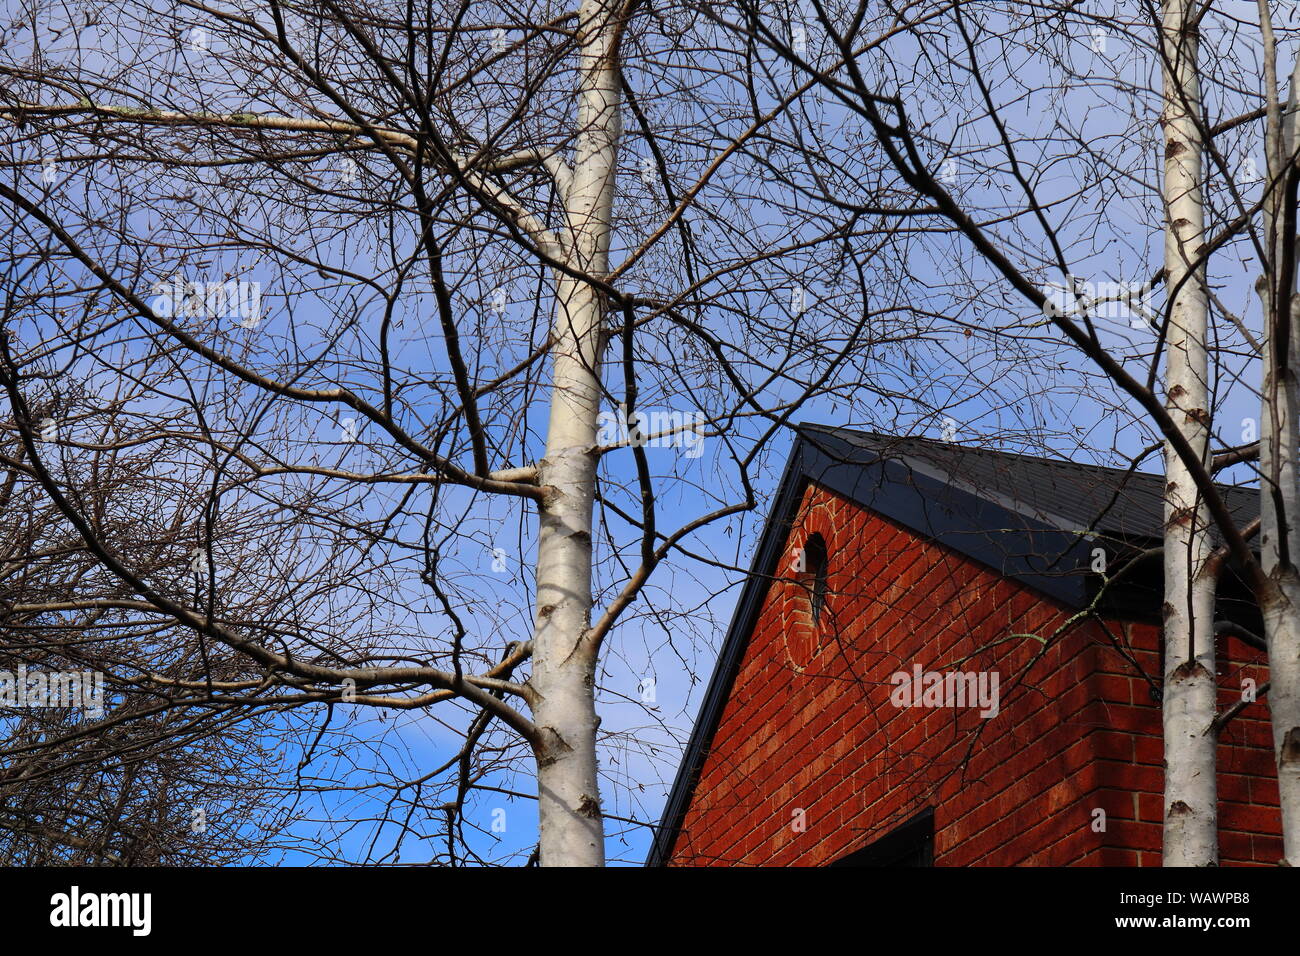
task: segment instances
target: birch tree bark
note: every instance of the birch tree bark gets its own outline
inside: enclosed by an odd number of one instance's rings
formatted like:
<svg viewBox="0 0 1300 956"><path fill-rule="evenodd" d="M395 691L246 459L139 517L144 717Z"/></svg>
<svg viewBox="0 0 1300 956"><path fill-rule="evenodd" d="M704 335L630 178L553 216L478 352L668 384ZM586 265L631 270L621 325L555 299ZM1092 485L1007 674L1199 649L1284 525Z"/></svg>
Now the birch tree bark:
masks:
<svg viewBox="0 0 1300 956"><path fill-rule="evenodd" d="M1265 151L1268 176L1263 205L1267 260L1257 286L1265 317L1260 445L1261 501L1261 565L1265 581L1261 584L1260 603L1268 652L1270 680L1269 705L1277 765L1283 829L1285 859L1293 866L1300 860L1300 575L1294 561L1300 500L1297 484L1297 459L1300 449L1297 433L1296 346L1293 324L1295 301L1296 206L1297 88L1300 83L1300 57L1291 72L1288 98L1283 110L1277 96L1276 47L1267 0L1259 3L1265 54L1265 86L1269 100L1265 134Z"/></svg>
<svg viewBox="0 0 1300 956"><path fill-rule="evenodd" d="M1216 706L1213 615L1216 581L1205 565L1210 554L1209 513L1189 468L1167 438L1164 451L1166 474L1163 633L1165 651L1163 720L1165 752L1164 831L1164 863L1175 866L1204 866L1217 864L1216 741L1206 730L1214 720ZM1197 29L1188 0L1165 0L1160 43L1163 75L1164 197L1166 211L1165 262L1169 317L1166 353L1166 411L1197 454L1206 461L1209 434L1207 336L1208 308L1203 269L1205 233L1202 188L1202 152Z"/></svg>
<svg viewBox="0 0 1300 956"><path fill-rule="evenodd" d="M536 748L539 788L540 865L603 865L604 855L596 755L597 718L594 693L598 643L591 635L592 523L597 458L595 451L600 401L600 368L606 306L600 293L589 283L557 274L552 395L545 457L539 464L539 482L549 491L541 501L533 671L530 684L537 694L534 711L540 742ZM607 272L619 133L618 8L614 0L585 0L579 11L580 77L574 177L566 198L571 267L589 276L603 277Z"/></svg>

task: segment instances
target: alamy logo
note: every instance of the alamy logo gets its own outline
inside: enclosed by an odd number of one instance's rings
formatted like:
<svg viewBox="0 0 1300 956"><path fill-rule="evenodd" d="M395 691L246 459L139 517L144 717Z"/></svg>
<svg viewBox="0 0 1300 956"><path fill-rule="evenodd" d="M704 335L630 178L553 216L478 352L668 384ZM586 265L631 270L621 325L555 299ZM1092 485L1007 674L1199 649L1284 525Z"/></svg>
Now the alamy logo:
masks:
<svg viewBox="0 0 1300 956"><path fill-rule="evenodd" d="M54 927L68 928L87 927L129 927L137 937L150 935L151 929L151 893L82 893L75 884L68 893L56 893L51 898L50 924Z"/></svg>
<svg viewBox="0 0 1300 956"><path fill-rule="evenodd" d="M206 282L190 281L178 274L169 281L157 282L150 288L155 297L151 305L154 312L163 317L188 317L215 320L238 317L240 326L247 329L255 329L262 321L261 283L242 280L231 280L223 282Z"/></svg>
<svg viewBox="0 0 1300 956"><path fill-rule="evenodd" d="M1104 320L1127 320L1130 329L1148 329L1157 325L1156 305L1153 301L1153 289L1150 283L1102 281L1095 283L1070 274L1065 283L1048 282L1041 289L1044 295L1043 313L1048 316L1083 317Z"/></svg>
<svg viewBox="0 0 1300 956"><path fill-rule="evenodd" d="M83 671L57 672L29 671L25 665L20 665L16 672L0 670L0 707L15 708L82 708L90 717L101 718L104 712L104 676L102 672Z"/></svg>
<svg viewBox="0 0 1300 956"><path fill-rule="evenodd" d="M618 411L601 411L598 416L598 442L603 445L627 445L639 447L682 447L686 449L685 457L693 459L701 457L704 434L704 415L698 412L658 411L649 412L637 411L632 413L630 426L625 405L620 405Z"/></svg>
<svg viewBox="0 0 1300 956"><path fill-rule="evenodd" d="M912 674L900 671L891 675L890 682L895 685L890 695L890 701L896 707L959 708L980 706L980 717L988 719L999 713L999 694L1000 676L998 672L924 672L919 664L914 664Z"/></svg>

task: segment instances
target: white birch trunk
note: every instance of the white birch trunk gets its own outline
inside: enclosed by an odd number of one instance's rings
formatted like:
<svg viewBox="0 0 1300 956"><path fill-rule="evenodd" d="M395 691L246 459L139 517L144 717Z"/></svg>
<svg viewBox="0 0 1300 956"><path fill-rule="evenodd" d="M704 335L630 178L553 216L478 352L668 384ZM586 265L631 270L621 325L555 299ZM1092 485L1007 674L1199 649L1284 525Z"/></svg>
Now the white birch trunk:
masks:
<svg viewBox="0 0 1300 956"><path fill-rule="evenodd" d="M1281 802L1285 860L1291 865L1300 864L1300 577L1295 564L1300 535L1295 524L1300 517L1297 466L1300 444L1297 433L1296 336L1289 324L1295 321L1293 273L1289 288L1280 289L1278 271L1286 245L1296 242L1285 221L1282 190L1280 185L1265 194L1265 228L1270 256L1272 281L1261 279L1261 295L1266 315L1260 436L1261 504L1261 566L1270 586L1260 600L1268 653L1271 686L1268 696ZM1291 77L1288 102L1280 123L1271 117L1267 125L1266 144L1270 182L1278 182L1297 144L1297 86L1300 82L1300 63L1298 59ZM1285 341L1276 323L1268 320L1280 309L1290 309ZM1273 358L1280 351L1285 358L1280 373L1273 371Z"/></svg>
<svg viewBox="0 0 1300 956"><path fill-rule="evenodd" d="M1300 865L1300 618L1300 577L1294 564L1297 539L1295 524L1300 512L1296 486L1297 429L1295 372L1289 369L1279 379L1265 372L1261 429L1261 566L1271 585L1261 602L1268 657L1270 686L1268 700L1279 785L1285 857L1290 866ZM1289 539L1290 557L1285 559L1281 547L1284 534ZM1271 348L1284 347L1284 343L1266 344L1266 370ZM1280 503L1272 493L1272 487L1278 488Z"/></svg>
<svg viewBox="0 0 1300 956"><path fill-rule="evenodd" d="M1199 497L1189 469L1167 440L1165 444L1166 488L1164 551L1164 695L1163 710L1165 779L1163 860L1166 866L1205 866L1217 864L1216 737L1207 731L1216 715L1213 615L1216 581L1204 571L1210 552L1208 511ZM1162 123L1165 145L1165 263L1170 315L1166 357L1166 406L1173 420L1202 460L1206 460L1208 445L1208 359L1205 346L1209 313L1199 260L1204 242L1204 215L1202 195L1202 140L1196 123L1201 109L1197 67L1198 39L1190 19L1194 11L1190 0L1164 0L1161 35L1164 101Z"/></svg>
<svg viewBox="0 0 1300 956"><path fill-rule="evenodd" d="M605 309L603 298L586 283L557 275L551 404L545 456L539 464L539 484L552 489L541 505L533 663L530 684L537 696L532 711L542 740L535 753L538 765L540 866L601 866L605 862L596 752L597 718L594 699L597 648L587 635L591 624L592 526L596 463L592 450L596 442L600 396L599 381ZM566 198L570 243L570 266L596 276L607 274L616 155L620 133L618 76L616 68L615 5L612 0L583 0L579 15L581 37L578 130L573 179Z"/></svg>

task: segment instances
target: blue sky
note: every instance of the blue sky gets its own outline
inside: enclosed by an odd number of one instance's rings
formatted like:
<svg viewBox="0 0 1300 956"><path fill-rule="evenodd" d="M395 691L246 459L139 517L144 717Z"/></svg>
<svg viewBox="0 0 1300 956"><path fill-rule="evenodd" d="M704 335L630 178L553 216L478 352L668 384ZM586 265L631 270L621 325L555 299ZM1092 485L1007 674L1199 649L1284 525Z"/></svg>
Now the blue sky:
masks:
<svg viewBox="0 0 1300 956"><path fill-rule="evenodd" d="M950 420L958 441L1116 464L1151 442L1151 434L1045 323L1017 347L994 331L1039 321L959 239L933 233L869 253L874 236L858 234L854 250L875 271L866 301L877 342L844 365L836 392L811 399L791 419L939 437ZM176 201L168 182L127 169L69 163L49 185L31 168L26 182L69 216L126 195L138 201L126 220L137 234L213 245L187 257L165 249L125 267L141 291L178 268L192 279L239 274L262 283L266 319L254 330L221 329L250 365L284 370L308 354L321 359L307 377L335 378L373 397L386 291L412 247L409 232L392 241L374 222L331 234L351 207L296 210L293 184L277 184L280 218L239 207L246 182L200 179L189 202ZM1020 161L1043 165L1037 192L1068 253L1070 273L1094 284L1143 282L1160 266L1159 218L1149 188L1157 167L1153 99L1139 97L1131 116L1117 111L1114 82L1148 82L1151 60L1134 37L1107 36L1101 50L1083 24L1048 39L1041 48L976 46L1008 125L1027 145ZM655 822L700 702L790 442L781 432L753 468L757 509L710 526L687 543L705 562L684 558L662 568L610 638L600 679L606 814ZM725 273L702 289L709 332L749 349L742 374L762 382L766 348L779 356L783 333L830 353L858 302L826 246ZM448 488L438 506L450 532L436 534L440 567L455 584L454 600L486 655L530 634L534 524L518 505ZM481 379L518 361L550 319L534 266L492 242L462 236L449 270L459 316L476 341ZM814 234L827 208L809 194L814 172L798 166L787 180L769 174L755 152L739 156L698 198L715 216L697 236L717 262L790 245ZM402 509L393 540L373 554L351 543L347 550L383 588L382 612L360 621L362 583L303 599L302 612L322 628L355 628L426 653L445 649L446 626L417 574L423 499ZM910 81L906 96L936 164L952 159L952 191L985 217L1023 210L1024 197L1008 184L1007 164L972 88L938 76ZM450 756L466 714L458 709L378 716L338 707L334 719L354 740L328 735L306 771L356 786L417 778ZM719 80L700 89L660 89L660 75L688 76L696 58L660 38L637 49L648 63L628 77L652 123L671 129L676 117L691 115L668 158L679 189L750 119L741 85ZM719 417L744 405L679 328L661 321L643 330L639 407ZM762 429L740 417L696 459L675 448L646 449L657 484L660 528L671 530L740 493L734 459ZM516 764L491 770L468 807L469 845L485 859L518 861L534 843L535 817L531 793L530 758L497 729L488 739ZM772 132L778 154L800 135L818 138L828 159L819 173L851 199L870 195L872 154L861 119L816 92ZM395 366L411 383L401 415L412 429L428 424L445 397L435 383L448 372L427 292L415 285L397 304L389 340ZM349 858L388 861L398 822L380 822L383 790L314 795L296 832L327 834ZM260 437L268 448L327 463L367 467L367 425L357 446L344 440L346 409L297 411ZM200 102L247 110L238 49L168 47L159 33L152 41L198 82L168 93L186 107ZM662 217L667 207L638 177L646 143L628 119L613 256L616 265ZM541 375L492 409L492 430L515 465L540 456L546 412ZM225 377L203 383L195 400L213 427L235 432L266 406L259 392ZM1222 444L1240 441L1241 422L1257 413L1247 384L1258 374L1250 359L1226 361L1217 419ZM73 378L102 387L139 345L134 337L103 334L89 350L64 349ZM625 278L627 289L670 297L683 287L681 247L671 234ZM609 601L624 576L619 561L635 556L635 533L613 513L598 539L598 608ZM228 219L317 260L319 276L274 257L220 247L214 227ZM327 572L325 554L284 531L285 551L254 566L301 584ZM1044 258L1045 236L1027 216L1002 233L1044 285L1065 280ZM1139 368L1155 342L1123 313L1101 321L1102 338ZM342 493L340 507L359 521L375 523L401 500L402 488L380 487ZM1221 256L1220 297L1252 323L1251 266ZM340 183L338 166L325 161L303 172L364 200L388 187L377 168L363 163L357 183ZM610 862L639 865L649 844L646 828L609 822ZM624 507L635 500L630 453L621 450L603 460L602 487ZM917 42L900 36L868 64L884 82L919 59ZM440 836L426 807L403 847L401 863L427 860ZM1114 178L1091 184L1085 159L1069 149L1066 131L1102 151ZM774 82L757 90L761 109L792 88L789 72L773 67ZM1237 112L1250 96L1210 92L1210 109L1217 117ZM796 394L790 382L766 384L762 398L774 408ZM1079 74L1063 98L1045 84L1067 68ZM348 277L359 262L383 277L374 287ZM619 369L610 367L605 381L614 400L623 393ZM1229 162L1241 165L1253 147L1233 139ZM35 161L45 146L33 141L10 148ZM49 336L56 328L40 316L25 331ZM153 397L154 405L191 400L179 391ZM824 40L811 25L807 41L816 54ZM809 309L791 314L796 285ZM924 322L924 336L894 338ZM282 758L293 769L301 755L291 748ZM1041 142L1059 151L1042 164Z"/></svg>

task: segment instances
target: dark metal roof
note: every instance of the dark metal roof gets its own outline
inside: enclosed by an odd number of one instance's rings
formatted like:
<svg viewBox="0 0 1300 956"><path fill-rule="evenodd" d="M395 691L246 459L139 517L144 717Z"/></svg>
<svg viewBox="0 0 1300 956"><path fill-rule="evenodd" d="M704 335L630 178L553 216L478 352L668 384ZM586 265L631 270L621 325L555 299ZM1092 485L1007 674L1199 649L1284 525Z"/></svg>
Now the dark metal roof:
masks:
<svg viewBox="0 0 1300 956"><path fill-rule="evenodd" d="M1163 521L1163 478L1159 475L1036 457L947 442L804 424L787 463L698 717L653 842L647 865L661 865L668 859L776 565L805 487L811 482L838 493L937 542L950 547L1071 606L1082 607L1096 591L1089 557L1099 542L1111 551L1136 551L1160 540ZM1228 508L1240 524L1259 514L1258 490L1219 486ZM1159 606L1159 593L1149 581L1139 603L1152 611Z"/></svg>
<svg viewBox="0 0 1300 956"><path fill-rule="evenodd" d="M830 435L865 453L898 461L915 470L1064 531L1091 531L1109 537L1160 539L1163 522L1163 479L1161 475L1024 455L956 443L909 437L898 437L847 429L804 425L805 433ZM1239 526L1259 515L1259 498L1257 488L1218 487Z"/></svg>

